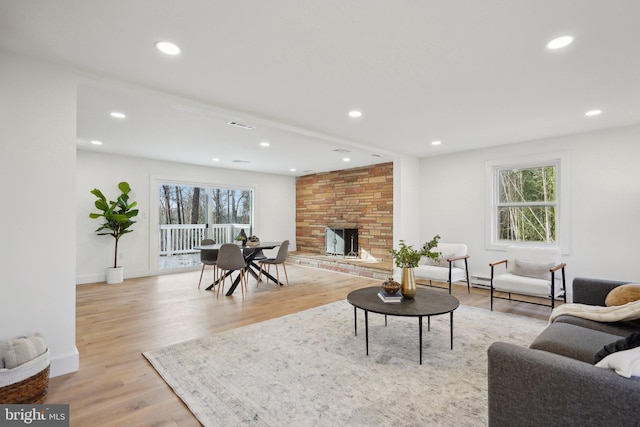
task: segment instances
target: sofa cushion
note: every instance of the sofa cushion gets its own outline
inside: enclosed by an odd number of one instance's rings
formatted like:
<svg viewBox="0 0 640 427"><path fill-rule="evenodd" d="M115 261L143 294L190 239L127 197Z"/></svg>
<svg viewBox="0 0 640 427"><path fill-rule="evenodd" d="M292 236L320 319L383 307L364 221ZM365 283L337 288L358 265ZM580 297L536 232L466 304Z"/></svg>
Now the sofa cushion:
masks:
<svg viewBox="0 0 640 427"><path fill-rule="evenodd" d="M458 257L467 255L467 247L465 244L449 243L438 243L438 245L431 251L440 253L443 259L454 257ZM453 266L455 267L465 269L465 264L464 260L453 261ZM448 267L448 262L445 266Z"/></svg>
<svg viewBox="0 0 640 427"><path fill-rule="evenodd" d="M420 265L414 269L415 279L426 279L443 282L448 282L449 276L449 268L440 267L425 265ZM453 267L451 270L451 278L452 282L460 281L466 278L465 270L463 269Z"/></svg>
<svg viewBox="0 0 640 427"><path fill-rule="evenodd" d="M551 291L550 280L543 280L529 277L514 275L509 273L505 273L494 277L493 282L492 281L494 289L504 292L512 292L518 294L522 294L536 296L546 298L550 296ZM560 293L560 286L556 285L556 293Z"/></svg>
<svg viewBox="0 0 640 427"><path fill-rule="evenodd" d="M611 290L607 295L605 302L605 306L617 306L640 300L640 284L626 284L617 287Z"/></svg>
<svg viewBox="0 0 640 427"><path fill-rule="evenodd" d="M554 319L553 323L566 323L591 329L623 337L627 336L635 331L640 331L640 320L636 320L616 322L600 322L593 320L585 319L570 315L561 315Z"/></svg>
<svg viewBox="0 0 640 427"><path fill-rule="evenodd" d="M505 256L507 260L507 272L513 274L513 272L516 267L516 260L522 261L533 264L538 264L543 265L552 264L549 268L554 266L560 264L561 254L560 249L555 247L528 247L508 246ZM545 280L550 280L550 274L546 274Z"/></svg>
<svg viewBox="0 0 640 427"><path fill-rule="evenodd" d="M594 358L597 352L601 350L604 346L613 342L620 338L619 336L581 327L567 323L555 322L547 327L533 342L529 347L533 349L546 351L568 357L588 363L593 364Z"/></svg>
<svg viewBox="0 0 640 427"><path fill-rule="evenodd" d="M616 352L621 351L628 350L640 346L640 332L633 332L632 334L625 338L620 339L612 343L605 345L596 355L594 359L594 364L596 364L609 355Z"/></svg>

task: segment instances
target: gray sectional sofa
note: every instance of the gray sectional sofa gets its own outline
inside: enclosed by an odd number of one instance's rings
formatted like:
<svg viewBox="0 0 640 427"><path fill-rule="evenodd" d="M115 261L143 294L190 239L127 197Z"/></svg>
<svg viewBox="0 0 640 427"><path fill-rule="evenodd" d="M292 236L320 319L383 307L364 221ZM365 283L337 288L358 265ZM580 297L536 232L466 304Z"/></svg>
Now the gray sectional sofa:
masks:
<svg viewBox="0 0 640 427"><path fill-rule="evenodd" d="M606 345L617 341L640 329L640 321L605 323L587 320L563 314L547 327L528 348L501 342L494 342L488 350L488 397L489 423L490 427L513 426L640 426L640 417L637 412L640 405L640 377L624 378L612 370L595 367L593 361L596 354ZM625 282L596 279L575 278L573 282L573 302L602 306L609 291Z"/></svg>

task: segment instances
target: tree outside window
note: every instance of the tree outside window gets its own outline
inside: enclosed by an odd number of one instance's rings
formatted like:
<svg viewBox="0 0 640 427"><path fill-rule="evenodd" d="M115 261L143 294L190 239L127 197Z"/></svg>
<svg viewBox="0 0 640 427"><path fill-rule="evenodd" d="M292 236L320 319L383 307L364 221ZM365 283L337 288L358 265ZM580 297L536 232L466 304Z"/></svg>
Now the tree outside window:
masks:
<svg viewBox="0 0 640 427"><path fill-rule="evenodd" d="M212 188L192 186L160 184L159 189L159 224L206 224L210 213L211 224L228 224L232 223L247 224L252 224L252 190L236 189Z"/></svg>
<svg viewBox="0 0 640 427"><path fill-rule="evenodd" d="M557 195L557 163L532 167L518 168L496 168L497 199L495 215L497 236L498 241L519 242L534 242L557 243L557 233L558 204Z"/></svg>

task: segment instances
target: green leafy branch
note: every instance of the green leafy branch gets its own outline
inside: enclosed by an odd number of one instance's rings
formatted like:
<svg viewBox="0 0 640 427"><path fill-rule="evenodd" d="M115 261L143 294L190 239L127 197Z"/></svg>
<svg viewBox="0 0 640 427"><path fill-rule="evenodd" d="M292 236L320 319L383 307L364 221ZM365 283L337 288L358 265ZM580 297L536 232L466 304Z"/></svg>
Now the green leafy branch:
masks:
<svg viewBox="0 0 640 427"><path fill-rule="evenodd" d="M436 235L433 239L427 242L419 249L414 249L412 245L407 245L404 240L400 240L399 244L400 248L398 250L394 249L389 250L394 259L396 267L401 268L407 267L412 268L417 267L422 256L425 256L436 260L440 258L441 252L430 251L437 246L440 236Z"/></svg>

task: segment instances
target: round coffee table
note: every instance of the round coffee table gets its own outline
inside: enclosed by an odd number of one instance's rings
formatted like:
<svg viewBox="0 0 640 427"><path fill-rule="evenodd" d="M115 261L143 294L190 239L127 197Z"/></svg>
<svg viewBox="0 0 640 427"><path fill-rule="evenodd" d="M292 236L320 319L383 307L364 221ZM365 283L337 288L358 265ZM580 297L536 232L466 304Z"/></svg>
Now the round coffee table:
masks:
<svg viewBox="0 0 640 427"><path fill-rule="evenodd" d="M428 330L430 330L430 317L450 313L450 331L451 349L453 349L453 312L459 305L459 300L451 295L420 288L413 299L404 299L398 303L383 302L377 295L381 288L376 286L354 290L348 294L347 301L354 306L354 330L357 337L357 308L363 310L365 317L365 330L366 352L368 356L368 313L372 312L385 315L385 327L387 315L393 316L418 317L419 321L419 344L420 364L422 364L422 341L423 317L428 317Z"/></svg>

